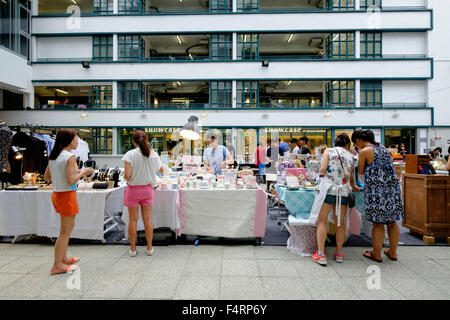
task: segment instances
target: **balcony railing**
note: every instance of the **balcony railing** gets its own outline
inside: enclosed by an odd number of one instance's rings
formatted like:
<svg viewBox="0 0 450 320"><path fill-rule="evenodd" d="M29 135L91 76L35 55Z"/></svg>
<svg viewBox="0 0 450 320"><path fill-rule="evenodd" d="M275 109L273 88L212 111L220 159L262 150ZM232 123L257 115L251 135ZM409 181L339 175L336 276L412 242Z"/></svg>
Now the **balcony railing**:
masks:
<svg viewBox="0 0 450 320"><path fill-rule="evenodd" d="M35 106L35 110L55 110L59 111L64 110L76 110L80 111L87 110L163 110L189 109L192 110L215 109L233 109L230 104L204 103L160 103L156 104L141 104L122 106L113 109L112 105L86 104L43 104ZM269 102L267 103L261 102L256 104L246 103L238 103L236 109L322 109L359 109L350 104L346 105L342 105L326 103L327 104L311 103L285 103ZM413 108L427 108L426 103L386 103L384 104L374 104L366 106L361 106L360 109L371 108L390 108L388 109L396 108L400 109Z"/></svg>

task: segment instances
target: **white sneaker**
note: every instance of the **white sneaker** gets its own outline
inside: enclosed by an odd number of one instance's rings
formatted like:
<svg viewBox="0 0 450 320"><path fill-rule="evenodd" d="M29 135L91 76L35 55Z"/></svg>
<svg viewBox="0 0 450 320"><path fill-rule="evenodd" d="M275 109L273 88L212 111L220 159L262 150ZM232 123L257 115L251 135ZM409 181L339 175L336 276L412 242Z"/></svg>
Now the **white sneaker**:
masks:
<svg viewBox="0 0 450 320"><path fill-rule="evenodd" d="M131 251L131 250L130 248L129 253L130 257L136 257L137 253L137 249L136 251Z"/></svg>
<svg viewBox="0 0 450 320"><path fill-rule="evenodd" d="M150 249L152 250L147 250L147 254L148 256L152 256L154 252L154 248Z"/></svg>

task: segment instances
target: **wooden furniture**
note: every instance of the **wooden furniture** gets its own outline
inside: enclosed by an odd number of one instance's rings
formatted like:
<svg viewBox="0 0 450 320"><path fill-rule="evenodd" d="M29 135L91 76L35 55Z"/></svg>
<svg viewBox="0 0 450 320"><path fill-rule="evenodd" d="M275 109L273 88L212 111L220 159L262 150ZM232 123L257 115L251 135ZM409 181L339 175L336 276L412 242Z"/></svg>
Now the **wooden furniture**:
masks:
<svg viewBox="0 0 450 320"><path fill-rule="evenodd" d="M430 158L426 155L405 155L405 171L406 173L410 173L417 174L418 172L418 166L425 165L429 165L430 163Z"/></svg>
<svg viewBox="0 0 450 320"><path fill-rule="evenodd" d="M441 175L425 175L405 173L403 176L402 187L405 215L402 225L410 229L410 231L416 232L422 235L424 243L433 244L436 237L446 237L450 245L450 177Z"/></svg>

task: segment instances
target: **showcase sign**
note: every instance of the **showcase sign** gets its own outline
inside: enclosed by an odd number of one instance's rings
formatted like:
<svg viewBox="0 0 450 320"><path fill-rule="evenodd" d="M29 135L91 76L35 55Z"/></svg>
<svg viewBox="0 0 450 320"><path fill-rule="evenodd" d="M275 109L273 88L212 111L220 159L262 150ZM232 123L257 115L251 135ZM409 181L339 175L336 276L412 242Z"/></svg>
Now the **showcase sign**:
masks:
<svg viewBox="0 0 450 320"><path fill-rule="evenodd" d="M265 128L264 131L266 133L299 133L304 134L308 133L311 134L318 133L322 134L326 132L326 130L320 129L305 129L293 127L277 127L275 128Z"/></svg>

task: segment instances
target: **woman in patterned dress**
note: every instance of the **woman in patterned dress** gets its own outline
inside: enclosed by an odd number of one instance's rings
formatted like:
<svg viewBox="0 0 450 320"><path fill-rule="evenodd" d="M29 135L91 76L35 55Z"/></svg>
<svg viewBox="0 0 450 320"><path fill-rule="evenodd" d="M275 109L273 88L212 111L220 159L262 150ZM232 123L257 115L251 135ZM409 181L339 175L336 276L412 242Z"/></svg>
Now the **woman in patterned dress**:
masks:
<svg viewBox="0 0 450 320"><path fill-rule="evenodd" d="M402 196L398 179L389 153L386 148L375 141L374 133L370 130L358 130L353 133L352 140L359 151L359 157L358 168L360 174L364 175L365 197L365 216L367 220L373 223L372 236L372 242L373 250L364 252L364 256L377 262L382 262L381 253L385 236L384 229L384 225L387 225L390 248L383 252L392 260L397 260L397 248L400 235L400 231L397 222L404 218Z"/></svg>

